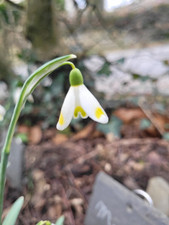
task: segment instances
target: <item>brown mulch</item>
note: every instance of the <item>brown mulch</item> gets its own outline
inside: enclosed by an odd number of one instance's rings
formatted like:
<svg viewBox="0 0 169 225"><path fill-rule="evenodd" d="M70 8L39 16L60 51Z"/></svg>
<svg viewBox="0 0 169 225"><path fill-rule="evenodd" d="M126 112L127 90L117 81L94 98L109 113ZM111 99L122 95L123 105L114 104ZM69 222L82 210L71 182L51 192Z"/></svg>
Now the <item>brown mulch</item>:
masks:
<svg viewBox="0 0 169 225"><path fill-rule="evenodd" d="M29 136L29 144L26 148L25 163L25 172L23 180L23 186L20 191L12 189L7 183L5 201L6 212L9 208L14 200L21 195L24 195L25 199L24 205L19 216L18 225L34 225L41 220L49 220L54 223L61 215L65 215L65 225L83 225L89 202L95 178L99 171L104 171L131 190L138 188L146 190L147 184L150 178L154 176L161 176L169 182L169 143L161 138L161 133L166 132L164 128L169 118L162 116L150 114L152 123L150 127L144 130L139 128L140 121L145 117L145 113L140 109L126 109L120 108L113 113L124 122L121 131L122 139L116 139L110 134L105 136L96 129L95 123L90 123L81 130L69 136L57 132L55 127L42 132L40 125L30 127L20 126L18 130L22 133L26 132Z"/></svg>
<svg viewBox="0 0 169 225"><path fill-rule="evenodd" d="M104 171L126 186L131 189L140 188L145 189L148 181L150 177L160 175L169 181L169 143L165 140L149 138L145 139L136 138L130 139L113 140L109 141L102 137L102 138L74 140L70 139L58 145L54 145L52 141L46 141L38 145L31 145L27 147L26 152L25 177L22 194L25 196L25 203L19 218L19 225L34 225L40 220L48 220L55 222L58 217L64 214L66 219L66 225L80 225L84 224L84 218L87 210L92 189L96 174L101 170ZM18 192L12 192L14 197Z"/></svg>

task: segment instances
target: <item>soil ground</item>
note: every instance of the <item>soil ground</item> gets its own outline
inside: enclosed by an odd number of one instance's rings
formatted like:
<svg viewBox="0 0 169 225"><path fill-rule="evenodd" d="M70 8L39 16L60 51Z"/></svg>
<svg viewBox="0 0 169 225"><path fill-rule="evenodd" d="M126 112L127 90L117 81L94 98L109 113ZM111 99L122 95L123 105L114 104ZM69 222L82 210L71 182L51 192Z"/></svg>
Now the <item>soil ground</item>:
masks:
<svg viewBox="0 0 169 225"><path fill-rule="evenodd" d="M36 143L30 142L26 149L25 162L25 171L22 190L18 191L13 189L8 185L6 191L6 200L5 207L8 209L13 201L20 195L25 195L25 203L19 217L19 225L34 225L40 220L48 220L55 222L60 215L65 215L66 220L65 225L80 225L84 224L84 218L86 214L96 175L100 170L104 171L131 190L138 188L145 190L149 179L154 176L161 176L169 182L169 142L161 138L155 127L148 130L141 131L136 122L139 118L135 119L129 124L124 124L121 129L122 139L114 138L112 134L105 135L96 130L95 123L91 122L80 131L70 137L59 133L53 128L49 129L44 132L40 142ZM130 115L133 110L138 111L135 109L130 109ZM126 110L126 115L129 115L129 111ZM120 112L117 110L116 115Z"/></svg>

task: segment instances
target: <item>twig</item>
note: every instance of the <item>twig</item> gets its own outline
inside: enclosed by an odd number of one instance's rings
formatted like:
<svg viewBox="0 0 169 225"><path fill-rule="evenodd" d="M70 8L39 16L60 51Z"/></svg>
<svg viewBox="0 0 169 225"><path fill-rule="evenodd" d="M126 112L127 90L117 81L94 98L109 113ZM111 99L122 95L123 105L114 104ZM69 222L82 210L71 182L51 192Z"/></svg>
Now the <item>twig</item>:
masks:
<svg viewBox="0 0 169 225"><path fill-rule="evenodd" d="M90 151L90 152L83 155L79 157L74 160L72 160L74 161L70 163L65 166L66 170L68 168L75 163L81 164L85 162L85 161L94 157L98 154L98 149L97 148L92 151Z"/></svg>
<svg viewBox="0 0 169 225"><path fill-rule="evenodd" d="M113 31L112 29L108 29L107 26L107 25L103 18L101 13L100 12L100 11L96 5L93 5L93 10L99 22L102 27L102 28L107 34L110 40L114 43L119 47L121 47L123 44L124 43L117 38L118 37L113 37L114 33L113 35ZM116 41L116 42L114 41L115 39Z"/></svg>
<svg viewBox="0 0 169 225"><path fill-rule="evenodd" d="M70 225L76 225L75 222L75 221L72 210L70 206L69 199L68 200L66 192L63 186L62 184L62 189L64 197L63 195L63 197L65 200L67 204L67 206L70 212L70 217L71 221L68 221L72 224Z"/></svg>
<svg viewBox="0 0 169 225"><path fill-rule="evenodd" d="M145 99L142 98L139 102L138 104L141 109L144 113L154 126L159 133L161 137L162 135L163 137L163 131L154 120L153 116L150 110L146 108L148 107L145 106Z"/></svg>
<svg viewBox="0 0 169 225"><path fill-rule="evenodd" d="M10 0L5 0L5 1L16 8L20 10L24 10L25 8L21 5L17 4Z"/></svg>
<svg viewBox="0 0 169 225"><path fill-rule="evenodd" d="M71 185L73 185L73 186L83 199L84 201L84 206L85 210L87 210L87 206L88 206L86 197L82 192L77 186L75 183L75 179L73 174L69 166L68 168L67 166L66 171L67 175L68 173L68 178L72 179L71 180Z"/></svg>

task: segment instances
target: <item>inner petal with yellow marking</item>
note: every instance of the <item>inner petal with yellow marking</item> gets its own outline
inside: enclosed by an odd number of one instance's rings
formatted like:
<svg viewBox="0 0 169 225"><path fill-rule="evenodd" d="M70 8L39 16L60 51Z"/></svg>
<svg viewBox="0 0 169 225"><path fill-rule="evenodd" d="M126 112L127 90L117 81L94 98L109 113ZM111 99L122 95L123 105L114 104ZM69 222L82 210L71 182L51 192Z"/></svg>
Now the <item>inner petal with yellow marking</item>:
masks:
<svg viewBox="0 0 169 225"><path fill-rule="evenodd" d="M97 119L100 119L101 116L105 114L104 113L103 110L99 107L97 107L95 111L95 115Z"/></svg>
<svg viewBox="0 0 169 225"><path fill-rule="evenodd" d="M84 110L81 106L76 106L75 110L74 111L74 118L77 118L79 113L80 113L82 118L86 118L87 116L86 112Z"/></svg>
<svg viewBox="0 0 169 225"><path fill-rule="evenodd" d="M64 118L62 113L61 112L59 119L58 123L60 124L58 125L63 125L64 123Z"/></svg>

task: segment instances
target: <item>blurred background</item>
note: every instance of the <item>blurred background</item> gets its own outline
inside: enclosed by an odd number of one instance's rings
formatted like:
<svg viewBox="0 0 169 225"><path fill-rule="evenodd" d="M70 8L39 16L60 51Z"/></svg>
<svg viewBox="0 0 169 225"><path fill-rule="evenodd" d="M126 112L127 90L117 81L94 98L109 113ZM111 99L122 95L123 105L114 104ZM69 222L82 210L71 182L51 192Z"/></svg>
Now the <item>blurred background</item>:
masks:
<svg viewBox="0 0 169 225"><path fill-rule="evenodd" d="M70 66L65 66L55 71L38 86L24 107L17 126L13 148L21 150L17 159L13 149L13 163L18 166L12 175L9 167L5 206L8 209L17 196L26 195L25 205L19 218L19 225L34 224L41 219L47 219L54 221L64 213L66 220L65 224L74 225L79 225L83 223L96 174L101 170L105 171L130 189L139 188L147 190L151 177L158 176L162 177L168 185L169 177L169 168L168 164L169 154L169 98L169 0L29 0L0 0L0 135L3 140L16 102L23 84L27 77L41 65L50 59L71 53L77 55L77 59L72 62L82 71L86 85L97 98L109 116L109 123L105 125L97 124L89 119L83 120L73 120L69 128L62 132L58 132L55 128L63 101L69 87L68 77L70 70ZM162 212L169 214L169 207Z"/></svg>

